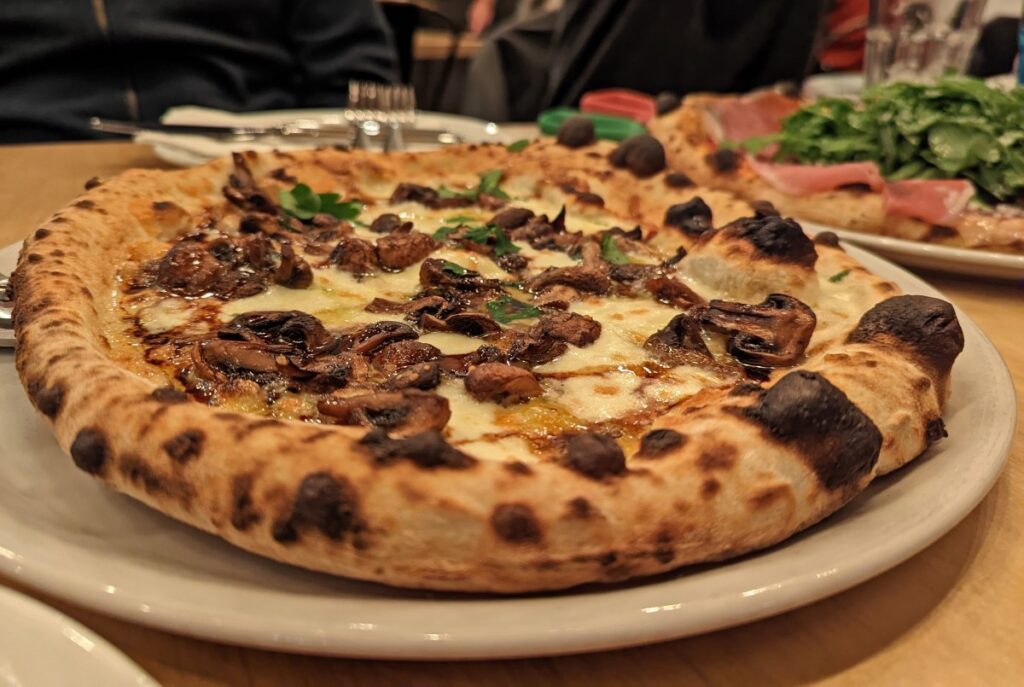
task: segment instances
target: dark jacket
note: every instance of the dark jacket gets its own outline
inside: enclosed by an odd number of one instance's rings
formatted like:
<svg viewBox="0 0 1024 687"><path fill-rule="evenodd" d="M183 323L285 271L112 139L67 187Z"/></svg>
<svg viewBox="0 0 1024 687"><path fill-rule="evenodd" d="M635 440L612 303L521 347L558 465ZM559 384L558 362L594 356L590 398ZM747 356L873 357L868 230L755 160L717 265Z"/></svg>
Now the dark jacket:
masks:
<svg viewBox="0 0 1024 687"><path fill-rule="evenodd" d="M344 105L349 79L392 81L397 79L396 57L384 19L374 0L0 0L0 142L95 138L86 123L90 116L154 122L170 106L192 104L238 111Z"/></svg>
<svg viewBox="0 0 1024 687"><path fill-rule="evenodd" d="M654 94L666 89L681 94L697 91L744 91L783 80L800 80L808 70L815 38L829 0L566 0L562 10L499 29L485 44L471 66L464 96L463 112L494 121L532 119L540 110L561 105L576 105L582 94L593 89L624 87Z"/></svg>

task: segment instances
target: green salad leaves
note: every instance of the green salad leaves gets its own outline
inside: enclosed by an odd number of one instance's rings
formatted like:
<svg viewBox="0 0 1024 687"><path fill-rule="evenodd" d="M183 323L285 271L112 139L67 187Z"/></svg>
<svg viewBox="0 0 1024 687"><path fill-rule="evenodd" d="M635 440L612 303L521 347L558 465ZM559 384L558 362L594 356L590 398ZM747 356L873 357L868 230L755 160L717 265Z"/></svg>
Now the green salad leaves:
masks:
<svg viewBox="0 0 1024 687"><path fill-rule="evenodd" d="M279 201L282 208L285 212L301 220L309 220L318 213L325 213L342 220L353 220L359 216L363 206L361 202L355 201L340 202L341 195L334 193L315 193L307 184L299 183L290 190L279 190Z"/></svg>
<svg viewBox="0 0 1024 687"><path fill-rule="evenodd" d="M781 133L742 141L738 145L754 153L775 142L779 145L775 160L828 164L856 161L874 161L889 180L966 178L973 182L985 201L1024 202L1024 87L1008 91L990 87L976 78L946 77L934 84L888 83L865 90L860 103L838 98L823 98L805 106L783 120Z"/></svg>

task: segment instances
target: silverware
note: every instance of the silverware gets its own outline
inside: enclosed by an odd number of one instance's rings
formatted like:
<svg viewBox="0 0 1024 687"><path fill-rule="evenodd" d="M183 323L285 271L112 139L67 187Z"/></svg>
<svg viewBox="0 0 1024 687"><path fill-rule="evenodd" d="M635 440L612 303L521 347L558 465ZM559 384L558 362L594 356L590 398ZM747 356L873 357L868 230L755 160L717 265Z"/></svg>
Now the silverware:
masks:
<svg viewBox="0 0 1024 687"><path fill-rule="evenodd" d="M344 112L344 117L357 131L354 143L356 148L368 148L374 136L379 135L383 132L383 147L385 151L400 151L405 149L406 141L415 130L415 92L411 85L390 85L371 82L349 81L348 106Z"/></svg>
<svg viewBox="0 0 1024 687"><path fill-rule="evenodd" d="M198 135L228 142L251 142L262 138L277 137L281 138L352 144L356 130L347 122L335 123L309 119L295 120L284 125L258 127L238 126L184 125L153 123L136 123L92 117L89 126L96 131L131 136L145 132ZM404 139L414 143L448 145L462 142L463 138L446 130L430 129L403 128L401 134ZM378 130L371 136L371 140L383 140Z"/></svg>

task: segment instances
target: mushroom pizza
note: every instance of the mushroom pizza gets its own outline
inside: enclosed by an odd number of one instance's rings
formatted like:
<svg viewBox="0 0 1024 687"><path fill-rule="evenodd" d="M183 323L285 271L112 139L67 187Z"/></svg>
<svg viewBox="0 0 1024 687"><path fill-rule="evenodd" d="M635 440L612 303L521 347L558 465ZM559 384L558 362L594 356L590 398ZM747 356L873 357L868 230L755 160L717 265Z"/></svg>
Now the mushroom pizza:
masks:
<svg viewBox="0 0 1024 687"><path fill-rule="evenodd" d="M664 150L652 137L613 144L595 142L585 123L573 122L554 140L387 155L331 149L292 153L242 154L181 172L134 170L91 187L27 238L14 279L18 370L29 396L79 470L167 514L256 553L307 568L400 586L471 591L519 592L630 578L730 557L779 542L842 507L878 476L908 463L945 434L941 413L963 337L949 303L905 294L856 263L828 233L812 239L768 203L748 203L665 170Z"/></svg>

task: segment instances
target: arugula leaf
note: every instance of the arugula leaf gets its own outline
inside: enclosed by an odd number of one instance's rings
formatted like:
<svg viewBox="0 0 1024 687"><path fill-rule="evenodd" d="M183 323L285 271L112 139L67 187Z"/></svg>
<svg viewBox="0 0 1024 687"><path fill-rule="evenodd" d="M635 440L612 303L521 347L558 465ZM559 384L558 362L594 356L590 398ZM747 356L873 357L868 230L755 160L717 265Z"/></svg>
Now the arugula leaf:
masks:
<svg viewBox="0 0 1024 687"><path fill-rule="evenodd" d="M488 244L493 237L494 257L499 258L503 256L520 252L520 247L514 244L505 230L498 225L491 224L474 227L465 233L465 238L480 244Z"/></svg>
<svg viewBox="0 0 1024 687"><path fill-rule="evenodd" d="M887 179L967 179L973 182L984 200L1020 203L1024 188L1024 89L996 89L975 78L946 76L933 84L894 82L866 89L860 103L838 98L823 98L804 106L783 120L780 133L732 144L756 152L772 141L779 144L775 160L825 164L873 160Z"/></svg>
<svg viewBox="0 0 1024 687"><path fill-rule="evenodd" d="M453 223L457 224L477 221L477 218L472 216L466 215L455 215L445 218L444 221L446 223Z"/></svg>
<svg viewBox="0 0 1024 687"><path fill-rule="evenodd" d="M476 273L456 263L448 261L444 261L441 269L457 276L468 276L475 275Z"/></svg>
<svg viewBox="0 0 1024 687"><path fill-rule="evenodd" d="M516 153L520 152L528 146L530 142L528 139L521 139L507 145L505 149L509 152Z"/></svg>
<svg viewBox="0 0 1024 687"><path fill-rule="evenodd" d="M340 195L336 193L317 194L307 185L303 183L298 183L290 190L280 190L278 195L280 205L285 212L301 220L309 220L318 213L326 213L343 220L353 220L361 213L363 206L361 202L355 201L340 202Z"/></svg>
<svg viewBox="0 0 1024 687"><path fill-rule="evenodd" d="M828 281L832 283L838 283L851 273L851 269L845 269L829 277Z"/></svg>
<svg viewBox="0 0 1024 687"><path fill-rule="evenodd" d="M621 251L614 239L614 234L610 232L606 232L601 239L601 257L608 262L617 265L627 264L631 262L628 256Z"/></svg>
<svg viewBox="0 0 1024 687"><path fill-rule="evenodd" d="M503 295L494 300L487 302L487 309L493 319L501 323L507 323L514 320L540 317L542 313L539 309L526 303L517 300L507 295Z"/></svg>
<svg viewBox="0 0 1024 687"><path fill-rule="evenodd" d="M439 241L445 241L449 235L459 229L459 225L449 225L447 226L442 226L432 233L432 238Z"/></svg>

